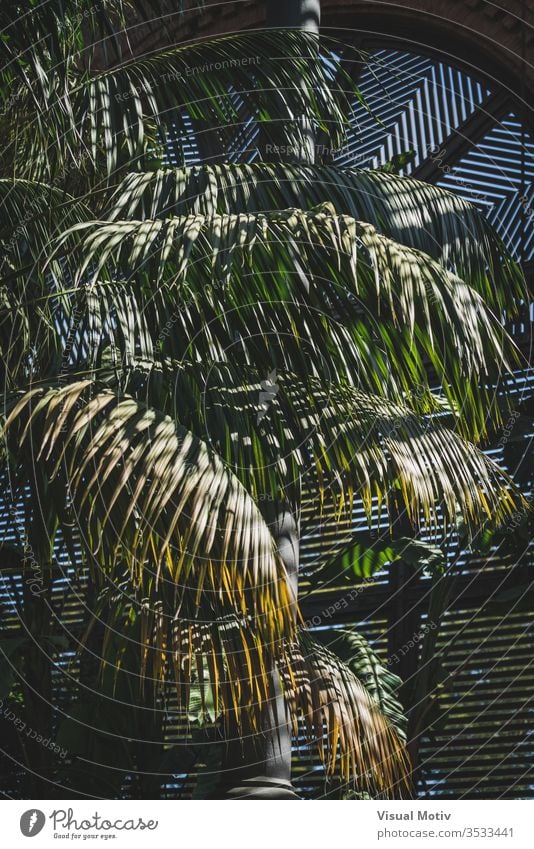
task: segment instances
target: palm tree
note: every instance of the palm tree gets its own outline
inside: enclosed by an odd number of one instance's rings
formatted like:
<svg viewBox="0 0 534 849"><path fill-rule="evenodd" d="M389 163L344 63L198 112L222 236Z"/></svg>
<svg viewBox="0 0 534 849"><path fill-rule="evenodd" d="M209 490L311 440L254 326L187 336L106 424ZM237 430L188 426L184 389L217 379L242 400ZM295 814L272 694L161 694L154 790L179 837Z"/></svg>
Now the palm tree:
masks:
<svg viewBox="0 0 534 849"><path fill-rule="evenodd" d="M366 172L313 162L268 161L268 150L301 150L312 128L339 148L355 93L339 59L339 45L322 44L320 57L314 33L268 31L194 43L139 59L121 55L122 1L50 0L21 15L17 2L2 5L1 77L3 158L0 191L3 210L0 342L4 401L4 456L10 515L21 540L29 606L45 599L58 534L99 591L94 617L107 619L101 650L104 663L119 667L125 644L137 641L141 678L152 694L173 676L182 709L218 723L224 746L222 795L296 799L290 783L291 735L302 731L327 767L361 794L399 797L409 792L409 768L397 679L385 670L361 636L347 634L342 659L303 628L298 602L298 524L304 502L346 520L358 500L370 516L377 501L388 526L400 508L415 528L443 529L463 520L474 534L482 522L503 523L522 503L510 479L475 446L501 418L491 385L517 358L502 324L523 298L522 276L478 211L446 191L384 172ZM263 157L250 164L186 164L192 129L215 128L222 149L227 149L244 114L259 128ZM356 576L378 547L360 535L323 572L348 565ZM98 71L101 37L117 61ZM182 165L164 165L170 132ZM149 16L157 3L131 3ZM387 560L396 543L388 539L381 556Z"/></svg>

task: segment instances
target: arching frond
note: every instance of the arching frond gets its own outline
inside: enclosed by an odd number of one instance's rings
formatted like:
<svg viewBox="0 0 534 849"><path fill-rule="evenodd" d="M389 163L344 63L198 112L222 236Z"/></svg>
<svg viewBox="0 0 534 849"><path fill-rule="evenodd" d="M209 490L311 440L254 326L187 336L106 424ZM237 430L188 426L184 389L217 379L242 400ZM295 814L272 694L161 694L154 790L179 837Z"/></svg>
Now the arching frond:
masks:
<svg viewBox="0 0 534 849"><path fill-rule="evenodd" d="M0 372L4 388L10 391L26 381L38 362L41 371L47 372L54 360L61 358L61 342L57 330L61 325L61 310L62 295L57 283L63 275L61 258L50 256L53 243L65 229L92 217L86 204L56 186L26 180L10 178L0 180ZM48 273L43 275L43 267L48 262Z"/></svg>
<svg viewBox="0 0 534 849"><path fill-rule="evenodd" d="M391 538L388 532L376 533L357 531L348 542L341 539L334 544L335 552L324 562L315 564L307 576L313 588L330 583L337 586L341 583L350 583L369 577L389 564L399 560L415 565L422 569L434 572L444 569L445 555L439 547L415 538L405 537Z"/></svg>
<svg viewBox="0 0 534 849"><path fill-rule="evenodd" d="M63 503L56 508L63 519L66 515L82 529L82 541L91 563L108 569L127 565L134 587L157 587L160 582L171 587L175 613L183 608L208 618L229 612L251 620L268 645L291 633L295 617L295 601L291 596L283 564L276 552L271 534L250 496L212 450L173 420L127 396L118 396L88 380L60 386L31 389L12 403L6 426L8 445L15 453L15 466L31 477L33 463L38 463L63 492Z"/></svg>
<svg viewBox="0 0 534 849"><path fill-rule="evenodd" d="M242 736L260 733L271 710L274 697L273 663L283 649L281 644L271 645L241 616L229 615L205 621L170 613L168 596L159 590L142 599L137 595L133 604L126 591L121 594L107 586L100 595L94 615L107 624L102 649L103 667L119 671L126 644L131 643L142 657L138 675L141 688L149 681L153 691L163 691L165 682L172 681L176 687L177 707L184 718L196 713L210 717L212 723L221 723L228 734L238 728Z"/></svg>
<svg viewBox="0 0 534 849"><path fill-rule="evenodd" d="M55 241L68 228L89 220L91 216L89 208L83 201L68 194L56 185L15 178L0 179L0 274L4 279L10 275L23 272L27 275L36 271L35 265L40 270L50 258Z"/></svg>
<svg viewBox="0 0 534 849"><path fill-rule="evenodd" d="M137 311L149 316L152 327L162 328L171 315L175 336L186 343L174 350L174 356L225 359L229 339L242 339L232 352L234 358L241 349L252 362L310 370L310 352L316 372L324 363L331 376L398 399L410 394L415 382L428 386L428 360L432 364L454 409L462 408L464 425L476 438L485 431L490 387L482 385L481 376L499 373L515 355L515 348L497 318L488 310L480 294L428 256L379 234L373 226L336 213L330 204L310 212L294 209L264 214L173 217L163 220L96 222L73 229L63 239L80 259L74 272L78 281L114 281L113 290L121 289L118 273L128 282L135 277L136 299L142 299Z"/></svg>
<svg viewBox="0 0 534 849"><path fill-rule="evenodd" d="M481 294L493 309L514 312L525 295L525 285L520 268L511 259L499 238L479 211L462 198L437 186L388 173L317 165L278 163L255 163L239 165L201 165L186 169L171 169L129 174L118 188L110 206L109 218L156 218L193 212L205 215L256 213L291 207L308 209L329 201L337 212L371 224L381 233L402 244L424 252L450 269Z"/></svg>
<svg viewBox="0 0 534 849"><path fill-rule="evenodd" d="M211 442L257 500L267 493L283 493L285 482L299 480L304 484L311 473L320 499L337 495L340 504L358 499L371 516L373 496L387 507L400 488L405 509L415 526L423 519L435 531L463 517L470 528L487 519L495 523L504 522L523 502L508 476L482 452L444 425L440 416L420 417L404 406L350 387L323 382L313 377L301 383L296 375L277 372L266 404L262 381L256 371L213 363L208 372L202 365L179 363L153 367L140 364L130 373L125 390L167 411L196 432L209 433Z"/></svg>
<svg viewBox="0 0 534 849"><path fill-rule="evenodd" d="M310 744L316 748L329 776L338 775L360 792L368 792L375 798L401 798L410 794L410 764L402 742L392 723L379 707L376 696L372 697L354 672L335 654L312 638L309 633L302 631L300 635L300 646L290 652L287 664L281 668L285 696L293 722L294 734L298 733L297 717L302 717Z"/></svg>
<svg viewBox="0 0 534 849"><path fill-rule="evenodd" d="M226 730L238 728L242 737L260 733L271 708L275 696L272 673L273 652L256 633L241 622L229 620L199 625L190 622L176 621L172 627L171 649L172 665L180 709L187 713L189 709L191 694L197 694L204 709L209 701L214 717L221 717Z"/></svg>
<svg viewBox="0 0 534 849"><path fill-rule="evenodd" d="M244 33L180 46L162 53L129 61L97 74L72 68L59 87L52 72L50 84L12 100L10 113L13 118L12 141L20 174L30 177L63 175L75 166L83 173L112 175L119 169L137 162L147 163L163 153L162 143L169 125L173 125L183 156L191 133L191 120L215 127L230 140L244 113L260 121L266 142L272 133L279 140L282 126L287 136L286 143L298 149L304 142L303 128L294 116L306 115L332 137L333 144L341 142L349 94L333 88L328 64L318 59L317 40L313 34L300 31L267 31ZM329 61L340 64L333 53Z"/></svg>
<svg viewBox="0 0 534 849"><path fill-rule="evenodd" d="M82 49L93 50L98 46L102 51L101 36L108 36L108 45L120 52L117 35L127 24L127 15L130 14L130 25L133 21L132 12L136 13L141 20L146 20L162 11L161 0L49 0L45 2L29 3L23 8L17 0L4 0L0 12L0 27L4 35L0 47L1 63L4 79L17 75L21 77L29 67L37 79L43 70L57 70L61 61L71 56L79 61ZM180 7L179 0L175 6Z"/></svg>
<svg viewBox="0 0 534 849"><path fill-rule="evenodd" d="M314 633L314 638L340 658L344 662L363 685L382 713L391 724L400 740L406 744L407 728L407 720L399 695L403 680L384 666L365 638L353 629L325 630L320 630Z"/></svg>

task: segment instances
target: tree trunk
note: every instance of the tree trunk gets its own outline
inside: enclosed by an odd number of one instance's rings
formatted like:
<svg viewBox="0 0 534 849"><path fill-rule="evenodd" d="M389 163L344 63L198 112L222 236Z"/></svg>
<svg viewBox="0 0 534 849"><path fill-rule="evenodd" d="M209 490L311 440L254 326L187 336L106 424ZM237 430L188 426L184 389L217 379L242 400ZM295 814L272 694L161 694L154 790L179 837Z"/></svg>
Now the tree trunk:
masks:
<svg viewBox="0 0 534 849"><path fill-rule="evenodd" d="M223 775L219 796L228 799L299 799L291 784L291 730L288 723L278 670L275 665L271 672L275 697L263 734L254 738L242 739L237 728L228 742L222 769ZM298 588L299 540L298 503L293 505L268 502L271 506L264 512L277 544L278 549L285 566L296 603ZM320 14L320 0L267 0L267 27L283 29L290 28L305 30L319 34ZM282 147L283 154L275 158L310 163L315 162L315 142L311 122L304 116L298 119L304 131L304 144L296 151L289 152L286 147Z"/></svg>
<svg viewBox="0 0 534 849"><path fill-rule="evenodd" d="M269 126L269 139L261 129L257 146L262 160L278 162L294 162L315 163L316 143L315 132L312 122L305 116L297 117ZM319 46L320 0L267 0L266 24L269 29L296 29L315 34L317 42L317 51ZM305 82L296 82L305 87Z"/></svg>
<svg viewBox="0 0 534 849"><path fill-rule="evenodd" d="M242 738L238 728L233 729L226 744L222 770L222 780L217 796L227 799L299 799L291 784L291 732L288 722L278 671L275 665L271 672L274 697L262 736ZM263 513L270 526L280 554L286 568L292 591L296 603L298 584L299 536L298 521L295 516L295 510L288 505L276 505L272 502L270 508Z"/></svg>

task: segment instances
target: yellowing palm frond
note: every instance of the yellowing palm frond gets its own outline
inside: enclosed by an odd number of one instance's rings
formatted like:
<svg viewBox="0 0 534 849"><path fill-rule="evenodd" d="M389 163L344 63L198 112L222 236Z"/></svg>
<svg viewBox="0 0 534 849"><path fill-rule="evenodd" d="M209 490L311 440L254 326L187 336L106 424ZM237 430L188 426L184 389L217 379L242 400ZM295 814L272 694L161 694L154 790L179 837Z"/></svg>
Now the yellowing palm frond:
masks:
<svg viewBox="0 0 534 849"><path fill-rule="evenodd" d="M6 424L8 445L16 449L15 469L22 466L21 475L31 476L34 462L62 486L64 503L56 506L61 517L70 511L83 530L82 541L91 562L112 570L127 565L134 588L157 587L159 582L170 585L175 613L183 609L208 618L228 612L250 619L268 645L293 632L296 612L282 561L277 554L271 534L254 502L238 480L203 442L169 418L126 396L118 396L86 379L65 386L34 388L13 403Z"/></svg>
<svg viewBox="0 0 534 849"><path fill-rule="evenodd" d="M406 750L394 727L355 674L338 656L303 631L300 635L300 644L289 651L287 661L281 667L286 699L293 722L294 734L298 733L298 717L302 718L308 740L316 749L330 777L336 775L359 791L369 793L375 798L401 798L410 794L410 765Z"/></svg>

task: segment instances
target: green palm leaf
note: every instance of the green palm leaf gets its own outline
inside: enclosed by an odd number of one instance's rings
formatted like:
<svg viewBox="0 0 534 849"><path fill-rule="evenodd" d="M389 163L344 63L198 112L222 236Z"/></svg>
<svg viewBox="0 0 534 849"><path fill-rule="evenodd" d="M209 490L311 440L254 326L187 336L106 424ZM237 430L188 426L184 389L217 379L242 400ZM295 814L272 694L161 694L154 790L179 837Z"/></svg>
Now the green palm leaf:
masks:
<svg viewBox="0 0 534 849"><path fill-rule="evenodd" d="M299 149L311 126L341 146L354 95L335 48L304 32L243 33L122 62L120 33L125 9L144 7L138 0L32 0L25 15L12 0L0 9L0 25L9 23L0 42L0 130L5 151L0 200L8 224L0 229L0 350L7 407L2 462L15 497L30 492L24 520L34 521L37 503L46 508L31 530L48 563L58 527L74 565L87 564L101 591L95 614L108 624L101 649L103 662L121 670L127 642L140 654L140 686L158 695L173 674L182 710L220 719L225 733L259 736L269 727L280 674L292 727L315 746L328 771L373 797L408 795L409 771L398 683L362 638L352 633L329 635L340 656L296 627L298 612L281 556L260 508L263 496L277 503L299 503L301 487L313 492L319 510L332 497L336 521L359 498L367 512L403 503L411 521L436 531L461 517L470 529L486 519L497 524L525 505L508 477L463 437L482 438L499 415L491 385L517 355L501 324L525 297L522 276L487 223L471 205L443 190L384 172L266 163L141 171L161 163L171 125L184 163L193 132L202 156L203 129L209 129L220 151L230 150L243 123L264 156L269 140ZM371 540L360 534L323 567L321 581L333 571L348 580L428 546L415 540ZM109 67L108 44L120 63ZM271 374L277 391L264 392ZM99 56L108 67L94 70Z"/></svg>
<svg viewBox="0 0 534 849"><path fill-rule="evenodd" d="M201 364L169 363L159 366L137 364L124 384L125 391L163 409L196 433L209 433L211 442L256 500L266 493L283 495L287 482L298 479L311 490L315 486L321 499L337 497L342 502L357 497L371 516L373 495L387 506L400 488L408 515L415 526L422 520L437 533L438 527L463 517L471 528L486 518L496 523L504 522L523 501L507 475L482 452L441 423L441 416L422 418L403 406L347 386L324 383L312 376L303 384L294 373L276 372L276 389L266 412L262 405L262 382L256 370L215 364L208 371Z"/></svg>
<svg viewBox="0 0 534 849"><path fill-rule="evenodd" d="M0 370L4 387L9 391L27 380L37 363L45 372L61 359L62 354L58 326L61 322L62 297L58 282L64 276L61 260L50 256L51 246L65 228L91 218L90 211L84 202L66 193L57 186L20 179L0 179L0 210L2 214L0 229ZM47 262L49 272L43 276L42 269Z"/></svg>
<svg viewBox="0 0 534 849"><path fill-rule="evenodd" d="M138 221L94 222L71 229L62 240L80 260L72 272L77 281L108 286L114 280L113 290L121 289L117 271L140 303L136 312L150 316L150 326L162 328L170 316L188 344L172 352L175 356L225 359L229 339L242 338L240 346L247 360L296 369L296 363L310 373L310 346L314 354L313 369L320 374L322 363L327 363L330 375L396 399L409 398L415 382L428 386L427 359L433 365L454 410L462 410L461 422L476 440L486 430L491 393L480 381L481 373L497 373L517 356L514 346L477 291L428 256L379 234L372 226L337 213L329 204L310 212L294 209L274 213L176 217ZM137 340L130 339L131 351Z"/></svg>
<svg viewBox="0 0 534 849"><path fill-rule="evenodd" d="M378 232L400 243L425 253L449 268L482 295L493 309L514 311L525 296L525 285L520 268L511 258L499 238L479 211L462 198L437 186L383 172L315 165L278 163L256 163L244 165L203 165L185 169L169 169L127 175L111 200L109 219L166 217L193 211L204 215L270 212L277 209L295 207L308 210L325 202L331 203L336 212L373 225Z"/></svg>
<svg viewBox="0 0 534 849"><path fill-rule="evenodd" d="M41 87L14 99L11 146L16 149L16 160L20 175L41 179L65 174L74 166L89 175L95 171L111 175L119 168L162 155L167 122L173 124L184 153L191 130L190 122L205 122L217 128L228 144L243 113L261 122L266 140L271 130L279 141L281 125L285 127L288 144L297 148L303 144L303 128L294 115L307 115L338 144L344 132L344 116L348 107L348 94L333 88L327 63L318 60L317 41L312 34L298 31L264 32L229 36L181 46L147 58L136 59L100 73L80 72L72 66L66 78ZM295 74L303 84L295 86ZM332 54L331 61L340 64Z"/></svg>
<svg viewBox="0 0 534 849"><path fill-rule="evenodd" d="M89 209L83 201L65 193L63 189L56 186L22 179L0 179L0 209L2 213L0 229L0 272L4 278L10 271L33 270L31 265L39 263L42 267L48 258L53 242L68 228L91 218Z"/></svg>
<svg viewBox="0 0 534 849"><path fill-rule="evenodd" d="M382 534L359 532L350 540L344 543L340 540L336 546L337 551L325 562L314 567L309 576L313 588L328 583L353 582L362 578L368 578L389 564L400 560L433 572L443 570L444 556L442 549L420 540L407 537L392 538L386 533Z"/></svg>

